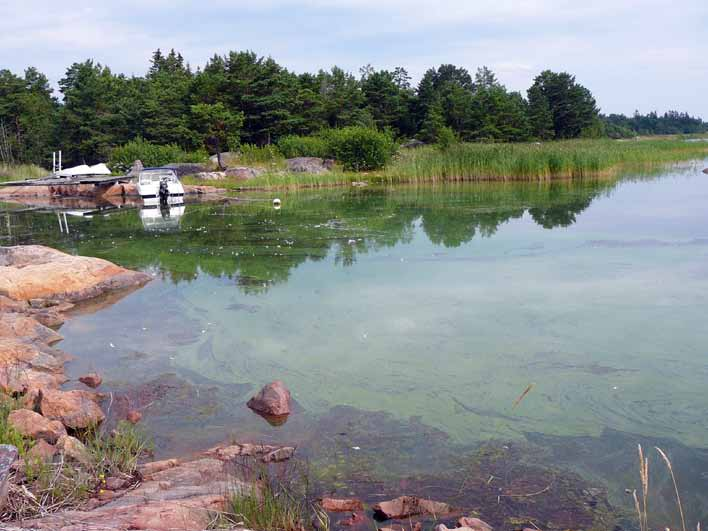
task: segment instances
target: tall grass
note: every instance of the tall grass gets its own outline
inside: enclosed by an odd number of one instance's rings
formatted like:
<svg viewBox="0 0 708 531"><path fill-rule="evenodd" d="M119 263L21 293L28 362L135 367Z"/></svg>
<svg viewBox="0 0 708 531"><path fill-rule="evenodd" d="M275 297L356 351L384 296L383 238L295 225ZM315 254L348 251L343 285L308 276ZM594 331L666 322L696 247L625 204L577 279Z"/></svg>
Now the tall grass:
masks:
<svg viewBox="0 0 708 531"><path fill-rule="evenodd" d="M10 164L0 163L0 182L6 181L17 180L32 179L47 176L50 172L36 165L30 164L8 165Z"/></svg>
<svg viewBox="0 0 708 531"><path fill-rule="evenodd" d="M551 142L540 144L457 144L444 149L432 146L409 150L401 150L383 170L364 172L343 171L339 165L332 172L317 174L290 173L277 168L248 181L226 180L218 182L218 186L235 189L307 188L350 185L354 182L365 181L369 184L383 184L473 181L510 181L515 180L544 181L554 179L596 177L634 170L657 169L666 164L708 157L708 143L690 142L675 138L620 141L606 139ZM186 181L195 184L201 181Z"/></svg>
<svg viewBox="0 0 708 531"><path fill-rule="evenodd" d="M599 175L628 167L644 167L708 156L708 146L677 140L647 140L635 141L595 140L574 140L539 144L457 144L443 150L432 147L426 147L399 153L396 161L387 168L382 178L387 181L426 180L430 181L483 180L541 180L555 178L579 178Z"/></svg>
<svg viewBox="0 0 708 531"><path fill-rule="evenodd" d="M650 531L648 512L649 486L649 459L644 453L640 443L638 450L640 470L641 492L641 501L635 489L632 494L639 522L640 531ZM687 531L684 513L677 481L674 472L671 461L666 453L660 447L655 447L655 449L664 463L670 475L674 489L677 507L680 517L681 527L681 531ZM697 531L701 531L701 525L699 521L696 526ZM665 527L665 531L670 531L670 527Z"/></svg>

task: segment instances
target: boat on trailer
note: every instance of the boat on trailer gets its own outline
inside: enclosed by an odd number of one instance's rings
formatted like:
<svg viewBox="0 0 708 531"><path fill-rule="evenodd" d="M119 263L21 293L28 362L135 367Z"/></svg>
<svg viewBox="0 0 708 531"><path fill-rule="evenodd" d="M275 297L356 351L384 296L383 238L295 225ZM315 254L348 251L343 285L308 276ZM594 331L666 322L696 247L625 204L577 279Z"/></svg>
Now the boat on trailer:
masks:
<svg viewBox="0 0 708 531"><path fill-rule="evenodd" d="M178 178L174 170L169 168L158 167L156 168L146 168L141 171L138 178L137 188L138 192L145 204L152 204L157 205L158 203L174 205L184 203L184 188Z"/></svg>

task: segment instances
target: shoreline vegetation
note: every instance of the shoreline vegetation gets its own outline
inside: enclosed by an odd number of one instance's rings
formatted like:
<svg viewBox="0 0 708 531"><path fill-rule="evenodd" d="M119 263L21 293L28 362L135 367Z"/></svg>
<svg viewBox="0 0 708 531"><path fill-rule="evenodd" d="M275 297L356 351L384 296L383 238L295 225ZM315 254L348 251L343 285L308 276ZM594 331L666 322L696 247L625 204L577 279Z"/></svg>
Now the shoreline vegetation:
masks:
<svg viewBox="0 0 708 531"><path fill-rule="evenodd" d="M359 172L344 170L338 163L332 170L319 173L297 173L286 170L283 157L271 149L265 161L253 162L254 156L237 159L237 163L250 164L263 171L260 175L247 180L226 176L213 182L220 187L232 190L260 190L362 185L383 185L475 181L538 181L609 176L626 171L653 169L669 164L708 158L708 143L663 138L620 141L606 139L592 140L571 140L545 143L493 144L460 143L444 148L436 146L424 146L412 149L400 149L388 165L379 170ZM193 174L183 179L186 184L204 184L206 180Z"/></svg>

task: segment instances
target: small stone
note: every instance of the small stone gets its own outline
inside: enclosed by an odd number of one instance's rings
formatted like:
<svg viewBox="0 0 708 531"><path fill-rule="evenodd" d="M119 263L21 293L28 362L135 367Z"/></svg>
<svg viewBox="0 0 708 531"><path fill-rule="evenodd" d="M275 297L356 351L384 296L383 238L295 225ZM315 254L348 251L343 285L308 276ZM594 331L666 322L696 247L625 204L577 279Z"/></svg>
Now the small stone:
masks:
<svg viewBox="0 0 708 531"><path fill-rule="evenodd" d="M57 441L56 448L62 452L68 458L83 464L90 464L91 460L90 453L83 443L74 437L68 435L64 435Z"/></svg>
<svg viewBox="0 0 708 531"><path fill-rule="evenodd" d="M117 477L110 477L105 480L105 489L115 491L124 489L128 487L130 483L129 481L123 478Z"/></svg>
<svg viewBox="0 0 708 531"><path fill-rule="evenodd" d="M136 410L132 410L127 413L126 418L127 421L134 425L141 421L142 417L142 413Z"/></svg>
<svg viewBox="0 0 708 531"><path fill-rule="evenodd" d="M94 389L100 386L102 382L102 377L98 374L94 372L79 377L79 381L89 387Z"/></svg>
<svg viewBox="0 0 708 531"><path fill-rule="evenodd" d="M354 512L363 510L363 505L361 501L357 499L344 499L328 498L326 497L321 500L320 504L324 510L334 512Z"/></svg>

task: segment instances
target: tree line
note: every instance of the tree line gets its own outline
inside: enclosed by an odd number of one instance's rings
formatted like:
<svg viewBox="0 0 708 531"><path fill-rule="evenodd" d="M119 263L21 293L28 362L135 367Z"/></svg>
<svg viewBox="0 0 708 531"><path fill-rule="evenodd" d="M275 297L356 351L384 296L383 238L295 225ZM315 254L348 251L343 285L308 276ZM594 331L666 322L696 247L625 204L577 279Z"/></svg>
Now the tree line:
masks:
<svg viewBox="0 0 708 531"><path fill-rule="evenodd" d="M234 51L212 57L203 68L193 70L180 53L155 51L145 76L129 76L113 73L110 68L92 60L72 64L59 82L60 98L55 95L46 76L34 68L28 68L22 76L0 69L0 138L2 162L20 162L46 165L52 151L61 148L67 163L93 163L107 159L112 149L138 137L156 144L173 144L188 152L206 147L213 152L241 144L268 145L287 135L311 135L327 129L358 125L388 131L397 138L435 142L447 135L463 141L509 142L645 134L695 133L708 131L708 123L683 113L602 116L592 93L569 73L546 71L539 74L525 95L507 89L486 66L478 69L474 75L464 68L448 64L429 69L415 87L406 69L377 70L367 64L356 76L337 67L315 73L293 73L269 57L260 57L252 51Z"/></svg>

